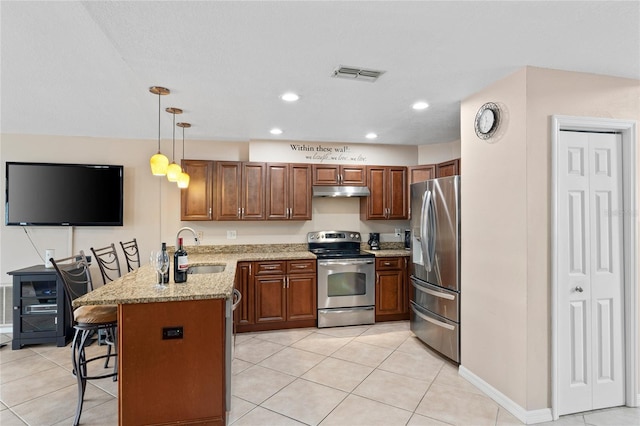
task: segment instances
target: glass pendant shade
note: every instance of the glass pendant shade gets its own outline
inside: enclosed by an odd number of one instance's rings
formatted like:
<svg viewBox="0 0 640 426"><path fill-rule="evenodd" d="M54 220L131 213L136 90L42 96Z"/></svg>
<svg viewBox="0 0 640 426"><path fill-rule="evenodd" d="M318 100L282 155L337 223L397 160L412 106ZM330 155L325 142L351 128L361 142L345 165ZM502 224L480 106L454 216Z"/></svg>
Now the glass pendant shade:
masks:
<svg viewBox="0 0 640 426"><path fill-rule="evenodd" d="M166 173L167 178L169 182L176 182L178 181L178 177L182 171L181 167L175 163L172 163L168 165L168 167Z"/></svg>
<svg viewBox="0 0 640 426"><path fill-rule="evenodd" d="M177 186L180 188L188 188L190 180L190 176L186 173L185 172L181 172L179 176L178 175Z"/></svg>
<svg viewBox="0 0 640 426"><path fill-rule="evenodd" d="M159 152L150 158L150 165L152 174L156 176L166 176L167 172L169 161L167 157Z"/></svg>

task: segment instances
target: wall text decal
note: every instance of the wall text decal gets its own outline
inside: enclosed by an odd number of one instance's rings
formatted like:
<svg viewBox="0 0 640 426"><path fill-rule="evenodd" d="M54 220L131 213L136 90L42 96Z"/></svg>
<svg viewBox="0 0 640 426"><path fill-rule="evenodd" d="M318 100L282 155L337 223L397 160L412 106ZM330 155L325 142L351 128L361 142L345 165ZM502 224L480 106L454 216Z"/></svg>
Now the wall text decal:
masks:
<svg viewBox="0 0 640 426"><path fill-rule="evenodd" d="M407 165L416 164L418 156L418 146L413 146L366 144L343 142L338 143L314 141L271 141L251 140L249 148L249 161L262 162L276 162L322 164L340 164L347 165L351 164L374 165Z"/></svg>
<svg viewBox="0 0 640 426"><path fill-rule="evenodd" d="M333 161L355 163L366 163L367 157L362 152L358 152L352 149L352 147L348 145L344 145L337 147L328 146L320 144L313 144L309 145L305 144L290 144L291 151L299 153L304 153L304 158L307 160L311 160L321 163L327 161Z"/></svg>

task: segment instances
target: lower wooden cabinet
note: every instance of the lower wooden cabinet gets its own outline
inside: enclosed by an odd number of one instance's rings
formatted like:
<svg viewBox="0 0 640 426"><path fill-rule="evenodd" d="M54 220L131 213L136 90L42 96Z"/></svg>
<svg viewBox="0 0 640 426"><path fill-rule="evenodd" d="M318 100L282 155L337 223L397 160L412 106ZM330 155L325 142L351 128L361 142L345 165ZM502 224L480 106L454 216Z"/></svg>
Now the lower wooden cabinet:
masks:
<svg viewBox="0 0 640 426"><path fill-rule="evenodd" d="M240 290L245 304L241 304L234 312L236 331L241 332L300 327L311 327L316 325L317 313L317 286L316 263L315 259L302 259L300 260L286 260L243 262L239 262L236 277L236 288Z"/></svg>
<svg viewBox="0 0 640 426"><path fill-rule="evenodd" d="M252 282L252 262L238 262L236 270L235 288L240 292L241 296L240 302L236 307L234 311L234 327L237 332L238 325L239 326L249 325L254 323L253 295Z"/></svg>
<svg viewBox="0 0 640 426"><path fill-rule="evenodd" d="M224 425L226 421L225 392L225 368L232 368L225 364L225 299L209 299L203 300L129 304L118 305L118 393L119 425L161 424L193 424ZM165 328L183 327L183 335L178 338L163 337Z"/></svg>
<svg viewBox="0 0 640 426"><path fill-rule="evenodd" d="M376 321L391 321L409 319L408 304L409 300L408 293L407 268L407 257L381 257L376 259L376 313L375 317Z"/></svg>

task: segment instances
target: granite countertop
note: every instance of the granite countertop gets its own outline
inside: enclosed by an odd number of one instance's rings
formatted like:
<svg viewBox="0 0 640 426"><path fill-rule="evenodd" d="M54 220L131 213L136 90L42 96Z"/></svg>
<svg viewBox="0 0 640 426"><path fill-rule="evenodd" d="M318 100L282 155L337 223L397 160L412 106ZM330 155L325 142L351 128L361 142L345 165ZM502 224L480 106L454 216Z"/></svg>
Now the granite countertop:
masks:
<svg viewBox="0 0 640 426"><path fill-rule="evenodd" d="M365 249L366 252L374 254L377 257L410 257L410 251L403 248L401 249L384 249L384 248L380 250L373 250Z"/></svg>
<svg viewBox="0 0 640 426"><path fill-rule="evenodd" d="M193 254L189 254L189 262L191 266L202 265L225 265L224 271L219 273L201 274L190 274L186 283L174 284L170 271L170 281L165 288L159 288L155 285L156 279L156 273L150 265L146 264L114 281L98 288L74 300L72 305L76 307L86 305L109 305L209 299L224 298L230 298L233 291L237 261L247 261L301 259L316 259L315 255L306 250L302 251L288 251L229 253L218 253L214 251L200 250Z"/></svg>

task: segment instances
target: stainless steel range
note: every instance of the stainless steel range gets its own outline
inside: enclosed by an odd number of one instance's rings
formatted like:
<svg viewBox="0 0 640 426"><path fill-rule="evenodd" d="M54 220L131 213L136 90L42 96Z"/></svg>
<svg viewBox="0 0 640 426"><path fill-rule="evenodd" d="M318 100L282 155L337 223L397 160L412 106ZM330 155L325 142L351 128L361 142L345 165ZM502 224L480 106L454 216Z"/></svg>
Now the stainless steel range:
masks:
<svg viewBox="0 0 640 426"><path fill-rule="evenodd" d="M328 327L365 324L373 324L375 320L375 274L374 255L360 250L361 237L358 232L348 231L316 231L307 234L308 249L317 256L318 292L317 296L318 304L318 328Z"/></svg>

